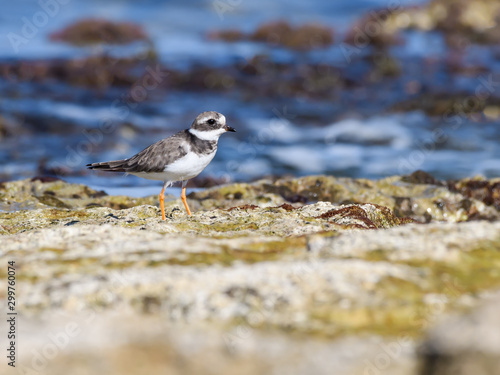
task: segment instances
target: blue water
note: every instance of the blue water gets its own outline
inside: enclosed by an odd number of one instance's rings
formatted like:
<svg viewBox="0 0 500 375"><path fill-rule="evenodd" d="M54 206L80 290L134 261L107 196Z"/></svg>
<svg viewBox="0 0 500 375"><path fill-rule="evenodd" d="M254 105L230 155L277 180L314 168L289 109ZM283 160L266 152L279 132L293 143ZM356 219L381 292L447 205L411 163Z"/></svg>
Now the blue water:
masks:
<svg viewBox="0 0 500 375"><path fill-rule="evenodd" d="M480 174L491 177L500 174L500 130L496 121L476 122L463 118L457 127L441 118L431 118L420 112L393 114L386 109L400 97L399 83L382 84L377 92L364 92L360 89L343 93L336 101L312 100L302 98L250 99L226 92L153 92L147 101L133 109L124 117L117 113L112 104L128 88L114 88L103 93L58 82L33 82L15 83L0 78L0 114L5 121L43 119L14 137L0 139L0 180L32 177L39 173L40 160L45 159L47 167L68 170L66 180L116 188L157 186L157 182L144 180L131 176L101 175L85 170L85 163L125 158L160 139L189 126L195 115L204 110L214 110L224 113L238 133L225 135L221 138L217 157L202 174L226 181L249 180L270 175L300 175L322 173L357 177L376 178L424 169L442 178L455 178ZM215 30L236 28L250 32L266 20L286 19L294 23L321 22L334 28L338 41L355 20L370 10L386 6L387 0L298 1L220 1L231 5L223 15L214 9L214 1L98 0L35 1L19 0L3 4L0 19L0 61L29 59L76 58L100 52L91 48L79 48L49 41L48 35L83 17L99 17L141 24L151 37L164 65L181 70L197 64L220 67L264 53L271 55L275 61L293 61L300 58L345 67L346 63L338 42L333 47L300 56L293 52L256 43L240 42L233 44L207 40L208 33ZM421 76L421 60L429 58L443 58L443 40L439 35L410 32L405 34L405 44L393 49L393 54L402 60L406 75L412 73L412 63L416 66L416 79L433 86L434 77ZM15 48L11 42L13 33L22 35L25 21L35 22L38 16L39 28ZM465 77L449 83L452 89L470 89L477 85L478 77ZM499 64L487 49L478 48L474 54L483 58L495 70ZM115 120L125 124L109 133L99 133L100 125L107 120ZM110 47L109 54L127 54L132 47ZM44 8L39 4L52 4L51 13L45 20L40 14ZM52 124L66 124L55 133L49 130ZM404 1L404 5L418 4L424 1ZM445 136L435 140L436 130ZM307 119L312 112L318 119ZM352 67L354 80L358 68Z"/></svg>
<svg viewBox="0 0 500 375"><path fill-rule="evenodd" d="M384 8L388 5L388 0L341 0L331 1L313 0L309 1L297 0L286 1L244 0L168 0L38 0L18 0L2 4L2 12L0 16L0 58L17 58L68 57L84 53L81 49L50 42L47 37L51 33L82 18L89 17L99 17L119 21L130 21L140 24L152 38L164 61L173 61L178 63L177 59L208 59L213 62L226 59L228 54L239 54L252 53L256 48L241 46L235 50L233 45L217 44L207 44L205 36L209 31L236 28L246 31L254 30L261 22L279 19L285 19L298 24L309 22L320 22L331 26L340 31L345 30L357 17L374 8ZM25 23L23 17L39 26L33 36L29 36L26 44L21 44L16 52L7 35L13 33L23 36L22 29ZM403 0L401 5L423 4L423 0ZM226 4L222 11L216 9L216 4ZM36 17L39 12L49 14L45 17ZM49 13L44 9L50 9Z"/></svg>

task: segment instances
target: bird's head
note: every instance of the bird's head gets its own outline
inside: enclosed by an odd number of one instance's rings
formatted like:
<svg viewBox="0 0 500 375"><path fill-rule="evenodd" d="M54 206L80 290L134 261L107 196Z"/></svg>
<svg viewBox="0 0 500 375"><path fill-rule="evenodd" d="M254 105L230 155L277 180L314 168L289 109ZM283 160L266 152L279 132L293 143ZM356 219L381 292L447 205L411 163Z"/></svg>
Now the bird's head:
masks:
<svg viewBox="0 0 500 375"><path fill-rule="evenodd" d="M217 140L224 133L228 131L232 132L236 132L236 130L230 126L226 125L226 120L225 116L217 112L209 111L199 114L193 122L189 131L194 135L199 138L203 140L211 140L209 141Z"/></svg>

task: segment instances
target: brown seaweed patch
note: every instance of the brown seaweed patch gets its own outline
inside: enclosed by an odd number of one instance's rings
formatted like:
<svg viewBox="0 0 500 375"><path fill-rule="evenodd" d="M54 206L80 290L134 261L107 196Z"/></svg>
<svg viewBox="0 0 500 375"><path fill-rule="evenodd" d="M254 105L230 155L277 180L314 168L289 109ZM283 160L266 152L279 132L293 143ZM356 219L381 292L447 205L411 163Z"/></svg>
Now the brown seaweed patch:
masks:
<svg viewBox="0 0 500 375"><path fill-rule="evenodd" d="M76 22L59 31L52 33L49 38L53 41L60 41L76 45L84 45L104 43L107 44L128 44L132 42L149 40L149 38L141 26L130 22L116 22L104 19L92 18L88 18Z"/></svg>
<svg viewBox="0 0 500 375"><path fill-rule="evenodd" d="M333 30L325 26L318 24L306 24L295 28L285 21L273 21L261 25L250 37L251 40L265 42L269 44L278 45L293 49L304 50L319 48L323 48L333 44Z"/></svg>
<svg viewBox="0 0 500 375"><path fill-rule="evenodd" d="M389 208L375 204L369 203L376 209L375 213L370 214L364 209L358 205L354 205L331 210L317 217L319 219L333 219L332 221L338 224L344 225L347 228L377 229L382 228L387 228L404 224L412 223L416 223L415 220L407 217L401 218L397 217Z"/></svg>
<svg viewBox="0 0 500 375"><path fill-rule="evenodd" d="M357 228L370 229L377 229L377 225L373 221L368 218L366 213L363 209L358 206L348 206L350 207L345 207L338 209L331 210L315 218L325 219L334 218L348 218L360 221L366 226L356 225Z"/></svg>
<svg viewBox="0 0 500 375"><path fill-rule="evenodd" d="M238 30L233 29L229 30L215 31L209 34L209 39L222 40L229 42L234 42L242 40L248 40L280 46L291 49L300 50L308 50L327 47L333 44L334 40L334 33L332 29L326 26L316 23L311 23L298 26L292 26L289 22L282 20L278 20L262 24L251 34L246 34Z"/></svg>
<svg viewBox="0 0 500 375"><path fill-rule="evenodd" d="M276 207L276 208L280 208L285 210L289 212L290 211L292 211L297 209L299 209L287 203L285 203L281 205Z"/></svg>

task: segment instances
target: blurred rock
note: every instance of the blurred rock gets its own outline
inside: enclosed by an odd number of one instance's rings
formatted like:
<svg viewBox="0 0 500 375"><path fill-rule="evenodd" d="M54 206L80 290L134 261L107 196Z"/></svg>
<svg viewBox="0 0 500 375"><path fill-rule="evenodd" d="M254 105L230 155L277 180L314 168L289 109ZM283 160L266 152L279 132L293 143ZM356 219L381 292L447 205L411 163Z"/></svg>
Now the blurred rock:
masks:
<svg viewBox="0 0 500 375"><path fill-rule="evenodd" d="M413 357L414 349L411 340L395 342L374 337L360 338L353 337L326 344L324 340L312 337L289 337L277 331L261 331L245 325L230 327L213 325L209 327L198 324L188 324L181 322L169 322L154 312L140 317L126 314L119 316L97 310L90 313L65 315L56 313L52 316L42 320L24 319L21 334L24 339L18 367L27 374L45 373L53 375L74 374L88 375L98 373L104 368L108 375L134 375L144 373L217 375L241 374L246 375L269 374L306 375L330 375L333 367L336 375L366 375L375 370L379 361L391 360L384 368L384 375L412 374L414 368ZM62 348L56 347L56 355L49 359L44 356L44 349L51 354L52 344L51 338L56 337L65 344ZM394 351L387 355L383 348Z"/></svg>
<svg viewBox="0 0 500 375"><path fill-rule="evenodd" d="M245 33L239 30L234 29L231 29L227 30L219 30L210 32L207 36L209 40L220 40L225 41L231 43L231 42L235 42L243 40L245 40L247 37Z"/></svg>
<svg viewBox="0 0 500 375"><path fill-rule="evenodd" d="M422 364L420 374L425 375L498 375L500 367L500 317L499 313L500 299L498 295L482 306L463 316L456 315L445 320L431 329L420 351L420 356Z"/></svg>
<svg viewBox="0 0 500 375"><path fill-rule="evenodd" d="M487 106L497 106L500 102L500 98L493 96L484 97L480 98L465 92L458 93L448 92L429 92L404 99L392 106L391 111L400 112L422 111L431 116L436 116L448 118L452 118L456 116L464 119L468 117L471 118L475 115L481 115Z"/></svg>
<svg viewBox="0 0 500 375"><path fill-rule="evenodd" d="M422 5L401 8L398 12L392 14L383 22L384 28L397 29L418 29L424 31L438 31L443 33L446 41L451 48L458 49L464 49L469 43L486 44L497 44L500 40L500 4L494 0L478 0L473 2L465 0L433 0Z"/></svg>
<svg viewBox="0 0 500 375"><path fill-rule="evenodd" d="M99 88L107 88L111 86L125 86L129 87L135 84L140 83L140 79L146 76L151 68L151 59L142 59L134 57L124 58L113 57L100 54L99 55L69 60L63 60L59 59L51 60L33 60L20 63L4 62L0 63L0 71L3 71L4 76L8 76L23 81L41 82L55 80L61 81L72 85L76 85ZM28 75L24 73L23 65L32 72Z"/></svg>
<svg viewBox="0 0 500 375"><path fill-rule="evenodd" d="M5 138L11 137L22 132L21 127L23 126L16 119L11 116L0 115L0 140L3 140Z"/></svg>
<svg viewBox="0 0 500 375"><path fill-rule="evenodd" d="M481 201L487 205L495 207L498 210L500 210L500 181L495 180L491 181L485 179L481 177L477 177L479 178L465 179L458 181L449 181L448 186L452 191L456 191L468 198L472 198Z"/></svg>
<svg viewBox="0 0 500 375"><path fill-rule="evenodd" d="M288 22L283 20L279 20L262 24L252 33L246 34L238 30L228 30L214 31L207 36L213 40L223 40L227 42L233 42L241 40L249 40L292 49L295 50L309 50L328 47L334 43L334 33L332 29L323 25L316 23L307 24L295 27Z"/></svg>
<svg viewBox="0 0 500 375"><path fill-rule="evenodd" d="M298 27L294 27L285 21L274 21L260 25L250 38L252 40L299 50L309 50L317 48L323 48L333 44L333 30L327 27L319 24L306 24Z"/></svg>
<svg viewBox="0 0 500 375"><path fill-rule="evenodd" d="M418 184L435 185L442 186L445 184L444 183L438 180L430 174L426 172L421 170L418 170L407 176L402 176L402 181L414 184Z"/></svg>
<svg viewBox="0 0 500 375"><path fill-rule="evenodd" d="M357 48L364 48L368 46L372 46L378 49L385 49L393 45L402 44L402 40L398 34L398 30L389 26L386 20L393 14L393 11L385 10L379 10L377 11L372 11L357 21L355 23L348 31L344 40L344 42Z"/></svg>
<svg viewBox="0 0 500 375"><path fill-rule="evenodd" d="M104 43L105 44L128 44L135 41L148 41L149 38L141 26L130 22L116 22L104 19L90 18L77 21L74 23L59 31L54 32L50 35L50 39L54 41L59 41L69 43L75 45L87 45Z"/></svg>

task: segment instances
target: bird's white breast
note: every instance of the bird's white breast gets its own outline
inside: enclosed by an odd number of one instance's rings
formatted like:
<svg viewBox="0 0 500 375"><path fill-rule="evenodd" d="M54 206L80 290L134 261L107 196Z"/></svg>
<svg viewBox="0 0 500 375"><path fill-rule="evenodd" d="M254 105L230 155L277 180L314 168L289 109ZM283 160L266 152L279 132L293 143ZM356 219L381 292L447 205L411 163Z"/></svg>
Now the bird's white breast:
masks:
<svg viewBox="0 0 500 375"><path fill-rule="evenodd" d="M166 166L165 167L164 172L172 176L169 180L176 181L187 180L192 178L196 176L203 171L212 160L217 152L215 151L210 154L199 155L193 152L188 152L185 156Z"/></svg>
<svg viewBox="0 0 500 375"><path fill-rule="evenodd" d="M214 157L216 153L216 150L210 154L200 155L191 151L184 156L170 164L166 165L163 172L129 172L129 173L139 177L154 180L169 181L171 182L188 180L195 177L204 170Z"/></svg>

